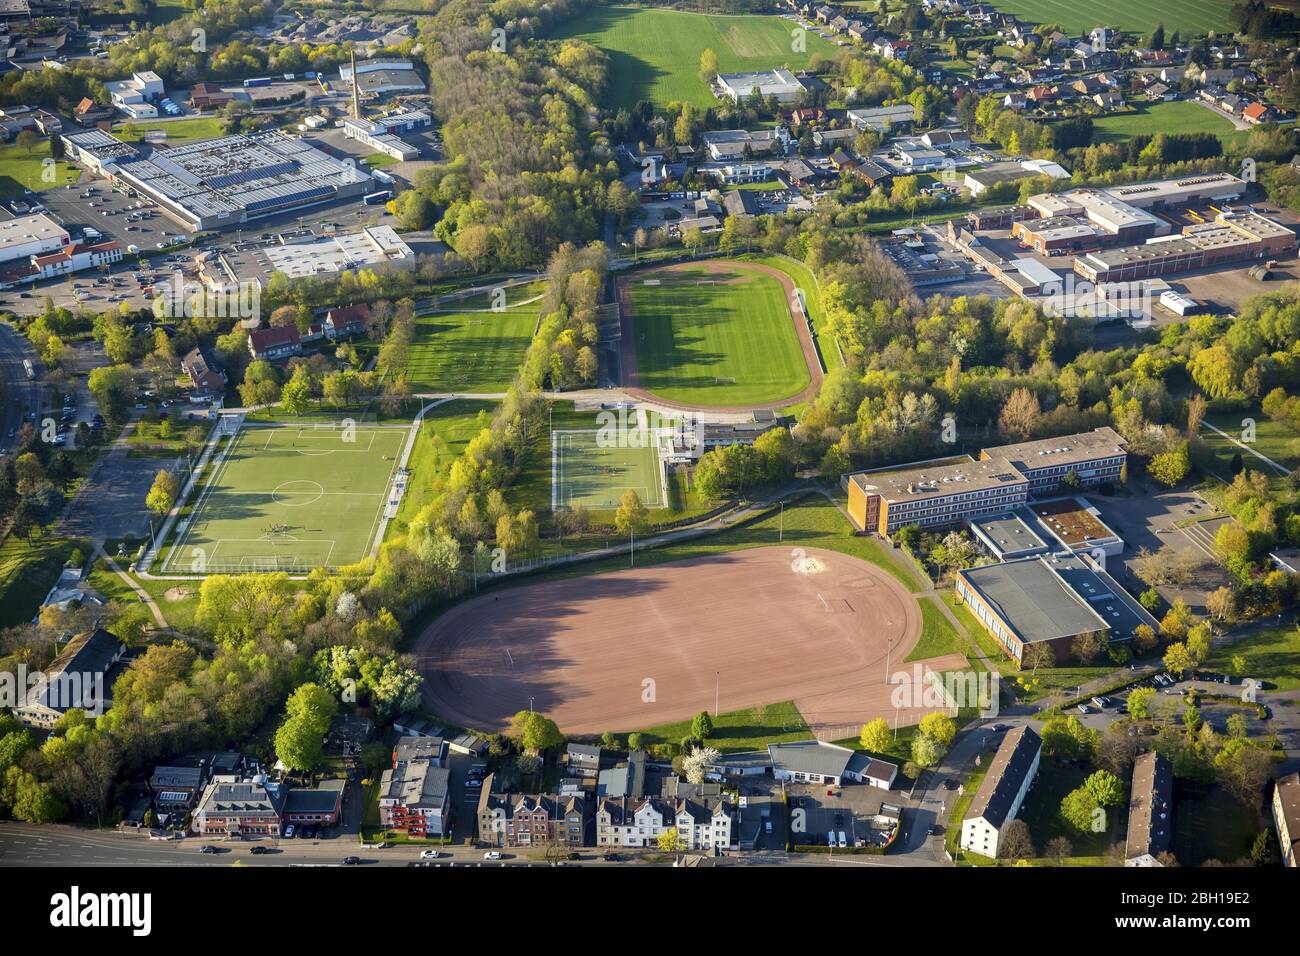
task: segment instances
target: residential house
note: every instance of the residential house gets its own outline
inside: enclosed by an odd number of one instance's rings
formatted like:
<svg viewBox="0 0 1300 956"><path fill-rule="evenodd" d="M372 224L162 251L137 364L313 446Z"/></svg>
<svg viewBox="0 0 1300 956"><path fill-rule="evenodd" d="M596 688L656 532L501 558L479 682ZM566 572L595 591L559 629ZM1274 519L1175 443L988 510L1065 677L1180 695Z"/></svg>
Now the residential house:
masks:
<svg viewBox="0 0 1300 956"><path fill-rule="evenodd" d="M789 743L771 744L768 748L774 778L779 781L822 784L840 786L846 781L858 782L886 789L890 787L896 777L898 768L890 763L865 756L847 748L814 739Z"/></svg>
<svg viewBox="0 0 1300 956"><path fill-rule="evenodd" d="M302 350L300 336L296 326L289 324L255 329L250 332L248 338L248 346L253 359L274 362L281 361L300 354Z"/></svg>
<svg viewBox="0 0 1300 956"><path fill-rule="evenodd" d="M452 802L450 796L450 771L447 764L448 745L440 736L403 736L398 739L394 747L391 766L381 776L378 804L381 825L403 830L409 835L420 838L439 837L447 835Z"/></svg>
<svg viewBox="0 0 1300 956"><path fill-rule="evenodd" d="M1159 857L1169 851L1172 838L1172 768L1169 761L1152 750L1137 757L1133 769L1124 866L1129 867L1147 867L1160 866Z"/></svg>
<svg viewBox="0 0 1300 956"><path fill-rule="evenodd" d="M191 830L201 836L215 835L241 837L278 837L281 833L281 814L284 802L284 792L281 788L268 785L263 777L246 781L209 783L192 815Z"/></svg>
<svg viewBox="0 0 1300 956"><path fill-rule="evenodd" d="M684 797L674 800L659 798L609 798L599 801L595 815L596 847L655 847L661 834L667 830L677 830L679 848L690 850L714 850L731 847L734 812L722 796L707 798Z"/></svg>
<svg viewBox="0 0 1300 956"><path fill-rule="evenodd" d="M1286 776L1278 778L1275 784L1271 809L1284 866L1293 868L1297 867L1300 854L1300 773L1294 772Z"/></svg>
<svg viewBox="0 0 1300 956"><path fill-rule="evenodd" d="M225 393L228 380L224 372L212 363L207 353L201 347L196 347L186 354L181 363L182 370L190 379L190 398L196 400L220 399Z"/></svg>
<svg viewBox="0 0 1300 956"><path fill-rule="evenodd" d="M478 809L479 839L495 846L516 848L554 844L570 847L587 846L587 819L585 798L579 795L562 796L551 794L530 795L493 792L494 775L489 775L483 782Z"/></svg>
<svg viewBox="0 0 1300 956"><path fill-rule="evenodd" d="M992 858L997 857L1001 840L1010 822L1014 820L1037 774L1041 755L1041 737L1028 726L1020 726L1006 733L963 819L959 846L964 850Z"/></svg>
<svg viewBox="0 0 1300 956"><path fill-rule="evenodd" d="M327 313L324 324L325 336L333 341L365 335L370 314L368 306L362 303L348 306L331 308Z"/></svg>
<svg viewBox="0 0 1300 956"><path fill-rule="evenodd" d="M149 781L153 809L158 815L178 813L182 815L192 810L197 803L206 782L206 761L199 757L187 765L163 765L155 767Z"/></svg>
<svg viewBox="0 0 1300 956"><path fill-rule="evenodd" d="M1241 113L1242 119L1248 123L1255 125L1268 121L1272 118L1272 110L1265 104L1259 102L1255 102L1245 107Z"/></svg>
<svg viewBox="0 0 1300 956"><path fill-rule="evenodd" d="M79 708L94 716L101 715L111 704L111 686L107 675L125 654L125 643L101 627L89 632L72 638L51 664L44 670L21 704L13 709L14 717L28 726L40 729L51 729L69 709Z"/></svg>
<svg viewBox="0 0 1300 956"><path fill-rule="evenodd" d="M285 825L302 826L334 826L338 824L341 814L345 783L342 779L324 780L315 788L291 788L287 790L282 808L282 819Z"/></svg>

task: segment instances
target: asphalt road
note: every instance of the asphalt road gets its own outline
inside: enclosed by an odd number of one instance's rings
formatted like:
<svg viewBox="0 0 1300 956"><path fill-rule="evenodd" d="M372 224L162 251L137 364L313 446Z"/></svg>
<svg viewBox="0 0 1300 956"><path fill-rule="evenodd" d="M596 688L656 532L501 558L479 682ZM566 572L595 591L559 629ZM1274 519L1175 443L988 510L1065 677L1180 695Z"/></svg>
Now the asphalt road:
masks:
<svg viewBox="0 0 1300 956"><path fill-rule="evenodd" d="M0 374L3 378L3 407L0 411L0 448L8 450L26 415L41 410L42 388L37 382L28 379L23 363L23 359L29 359L35 368L39 358L25 338L7 324L0 322Z"/></svg>

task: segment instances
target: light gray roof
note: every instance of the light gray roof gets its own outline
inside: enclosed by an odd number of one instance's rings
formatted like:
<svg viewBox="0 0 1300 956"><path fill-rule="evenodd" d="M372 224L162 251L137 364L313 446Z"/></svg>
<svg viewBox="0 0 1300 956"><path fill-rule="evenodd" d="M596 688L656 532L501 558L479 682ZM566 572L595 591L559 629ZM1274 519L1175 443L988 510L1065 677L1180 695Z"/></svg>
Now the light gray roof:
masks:
<svg viewBox="0 0 1300 956"><path fill-rule="evenodd" d="M1047 559L1031 557L1001 564L995 564L964 570L959 573L998 614L1024 642L1031 643L1110 629L1109 625L1051 569Z"/></svg>
<svg viewBox="0 0 1300 956"><path fill-rule="evenodd" d="M809 740L787 743L770 744L768 750L775 771L808 773L842 777L855 751L813 739Z"/></svg>

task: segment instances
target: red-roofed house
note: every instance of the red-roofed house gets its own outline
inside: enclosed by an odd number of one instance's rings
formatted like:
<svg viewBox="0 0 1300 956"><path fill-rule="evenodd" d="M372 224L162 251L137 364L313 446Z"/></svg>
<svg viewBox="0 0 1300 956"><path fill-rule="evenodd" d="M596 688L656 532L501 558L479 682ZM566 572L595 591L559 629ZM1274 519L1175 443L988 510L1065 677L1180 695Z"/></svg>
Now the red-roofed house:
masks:
<svg viewBox="0 0 1300 956"><path fill-rule="evenodd" d="M256 360L264 360L273 362L283 360L301 353L301 340L296 326L288 325L256 329L249 333L248 344L251 355Z"/></svg>
<svg viewBox="0 0 1300 956"><path fill-rule="evenodd" d="M121 260L123 256L122 248L116 241L108 240L94 244L77 244L65 247L59 251L40 256L33 256L31 262L36 271L35 279L43 279L107 265Z"/></svg>
<svg viewBox="0 0 1300 956"><path fill-rule="evenodd" d="M1269 107L1262 103L1256 102L1245 107L1242 112L1242 118L1247 122L1253 124L1258 124L1264 122L1270 117L1271 111Z"/></svg>
<svg viewBox="0 0 1300 956"><path fill-rule="evenodd" d="M370 315L368 307L364 303L343 307L333 308L327 312L324 327L325 335L332 340L347 338L352 336L365 334L368 320Z"/></svg>

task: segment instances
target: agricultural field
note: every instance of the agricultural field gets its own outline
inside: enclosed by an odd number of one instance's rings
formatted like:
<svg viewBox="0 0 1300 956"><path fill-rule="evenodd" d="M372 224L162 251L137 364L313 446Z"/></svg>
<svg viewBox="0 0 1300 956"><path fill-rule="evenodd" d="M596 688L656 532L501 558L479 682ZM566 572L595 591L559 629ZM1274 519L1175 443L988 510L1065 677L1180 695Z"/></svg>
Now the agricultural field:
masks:
<svg viewBox="0 0 1300 956"><path fill-rule="evenodd" d="M1055 24L1068 34L1077 35L1103 24L1139 34L1148 34L1157 23L1163 23L1167 32L1180 31L1184 37L1211 32L1230 33L1232 29L1229 13L1232 4L1231 0L1093 0L1087 4L1063 0L991 0L991 6L1036 23Z"/></svg>
<svg viewBox="0 0 1300 956"><path fill-rule="evenodd" d="M687 102L703 108L717 104L708 87L698 77L700 54L709 48L717 54L719 71L725 73L788 67L795 70L806 67L811 55L833 56L838 47L810 32L805 36L806 52L792 52L793 23L773 16L713 16L667 10L596 6L555 33L554 38L578 37L604 49L610 57L608 102L614 106L630 107L644 99L661 106L674 101Z"/></svg>
<svg viewBox="0 0 1300 956"><path fill-rule="evenodd" d="M635 330L639 387L667 400L715 406L754 404L792 398L809 384L809 374L782 284L771 275L716 263L638 275L627 282Z"/></svg>
<svg viewBox="0 0 1300 956"><path fill-rule="evenodd" d="M1227 145L1235 137L1247 135L1244 131L1237 131L1228 119L1203 105L1187 100L1155 103L1134 102L1136 109L1131 112L1123 112L1094 118L1094 142L1100 143L1121 141L1139 135L1161 132L1172 134L1197 133L1214 133Z"/></svg>

